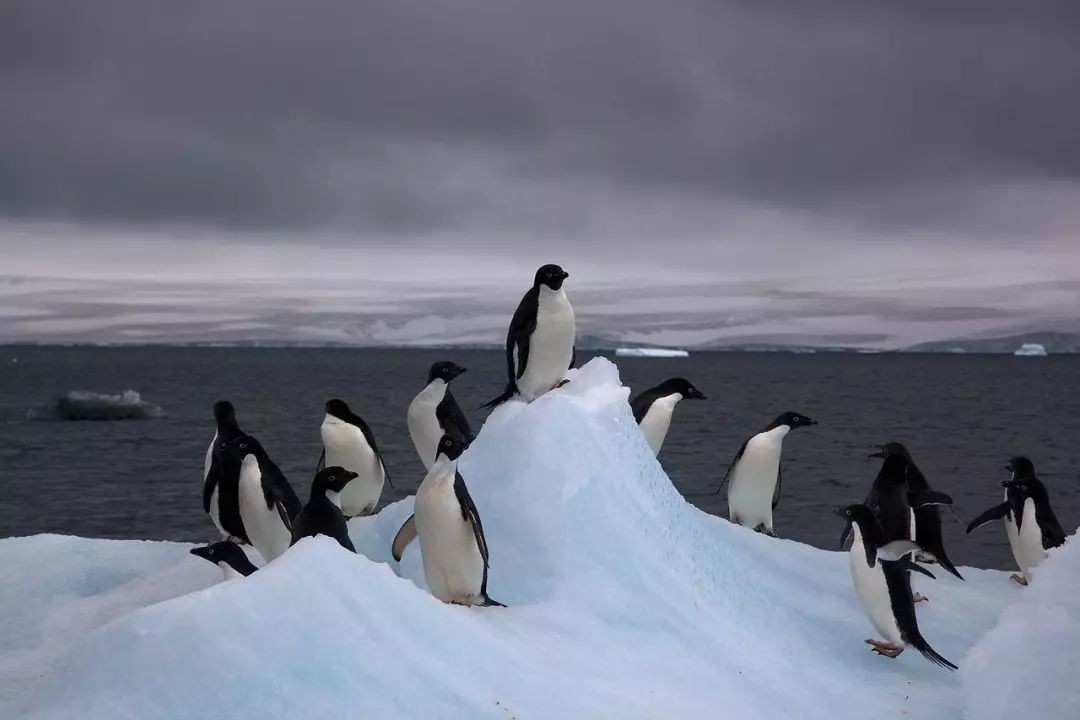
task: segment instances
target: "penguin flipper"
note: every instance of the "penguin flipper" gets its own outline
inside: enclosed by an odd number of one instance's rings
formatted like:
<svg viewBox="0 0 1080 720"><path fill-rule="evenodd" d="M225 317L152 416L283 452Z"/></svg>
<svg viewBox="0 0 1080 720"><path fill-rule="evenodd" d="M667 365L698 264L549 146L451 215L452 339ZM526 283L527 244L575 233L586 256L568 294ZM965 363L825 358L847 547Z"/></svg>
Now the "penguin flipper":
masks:
<svg viewBox="0 0 1080 720"><path fill-rule="evenodd" d="M442 401L436 407L436 418L440 425L448 431L453 431L460 435L462 439L469 443L475 438L468 421L449 388L446 388Z"/></svg>
<svg viewBox="0 0 1080 720"><path fill-rule="evenodd" d="M982 513L969 523L966 528L966 534L970 534L975 529L991 521L1005 518L1010 511L1011 507L1008 502L1003 502L990 508Z"/></svg>
<svg viewBox="0 0 1080 720"><path fill-rule="evenodd" d="M392 555L397 562L400 562L407 545L415 539L417 535L417 531L415 521L415 515L411 515L403 524L395 536L392 545Z"/></svg>
<svg viewBox="0 0 1080 720"><path fill-rule="evenodd" d="M777 479L772 499L772 509L775 509L778 505L781 491L782 473L782 463L778 466L777 475Z"/></svg>
<svg viewBox="0 0 1080 720"><path fill-rule="evenodd" d="M922 490L917 492L908 494L908 502L912 509L931 505L953 505L953 499L947 494L939 491L929 490Z"/></svg>
<svg viewBox="0 0 1080 720"><path fill-rule="evenodd" d="M215 457L211 461L210 467L204 479L203 497L202 499L204 512L210 514L210 506L213 493L217 486L219 481L219 477L221 468Z"/></svg>
<svg viewBox="0 0 1080 720"><path fill-rule="evenodd" d="M460 473L456 473L454 489L457 498L462 509L463 519L470 523L483 561L483 574L480 593L482 597L490 599L487 594L487 586L489 570L489 551L481 520L477 509L471 497Z"/></svg>
<svg viewBox="0 0 1080 720"><path fill-rule="evenodd" d="M325 447L321 453L314 474L316 475L320 472L325 469L326 465L325 462L326 454Z"/></svg>
<svg viewBox="0 0 1080 720"><path fill-rule="evenodd" d="M741 459L750 440L754 436L752 436L744 440L737 453L730 463L724 476L721 480L720 484L717 490L714 494L719 494L724 485L728 482L733 471L736 466Z"/></svg>

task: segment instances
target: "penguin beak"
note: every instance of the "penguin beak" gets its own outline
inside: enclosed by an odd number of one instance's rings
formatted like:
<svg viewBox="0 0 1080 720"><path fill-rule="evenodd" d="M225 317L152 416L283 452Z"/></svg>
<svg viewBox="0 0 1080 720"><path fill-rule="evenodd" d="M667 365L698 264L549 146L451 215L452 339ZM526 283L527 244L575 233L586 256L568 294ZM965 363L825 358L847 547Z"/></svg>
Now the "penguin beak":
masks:
<svg viewBox="0 0 1080 720"><path fill-rule="evenodd" d="M459 376L467 371L467 369L458 365L451 373L451 380Z"/></svg>
<svg viewBox="0 0 1080 720"><path fill-rule="evenodd" d="M1001 481L1000 485L1007 488L1008 487L1012 485L1013 481L1011 478L1010 479L1002 481Z"/></svg>
<svg viewBox="0 0 1080 720"><path fill-rule="evenodd" d="M887 452L886 447L882 446L874 453L869 454L867 457L870 458L878 458L883 459L887 457Z"/></svg>
<svg viewBox="0 0 1080 720"><path fill-rule="evenodd" d="M563 270L561 277L563 280L567 279L570 275L568 272L564 271Z"/></svg>
<svg viewBox="0 0 1080 720"><path fill-rule="evenodd" d="M818 421L815 419L806 417L806 424L813 426L818 424Z"/></svg>
<svg viewBox="0 0 1080 720"><path fill-rule="evenodd" d="M838 507L834 510L834 514L842 518L846 518L846 508L842 506Z"/></svg>

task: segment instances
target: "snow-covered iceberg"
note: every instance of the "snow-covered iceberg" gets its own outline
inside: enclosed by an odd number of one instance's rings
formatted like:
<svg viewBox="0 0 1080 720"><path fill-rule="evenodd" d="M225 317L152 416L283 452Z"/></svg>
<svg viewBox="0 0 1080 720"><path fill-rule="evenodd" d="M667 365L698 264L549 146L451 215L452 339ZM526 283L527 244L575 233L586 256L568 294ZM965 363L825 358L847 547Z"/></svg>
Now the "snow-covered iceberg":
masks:
<svg viewBox="0 0 1080 720"><path fill-rule="evenodd" d="M526 405L514 401L495 410L460 465L483 519L491 551L490 593L508 608L467 608L442 604L425 591L416 542L398 565L389 558L392 537L411 510L411 499L390 505L376 516L349 523L360 556L351 555L326 538L307 539L248 578L219 583L220 571L188 553L189 545L44 536L0 540L0 717L30 720L149 720L322 717L561 720L581 718L656 718L825 719L873 717L958 718L1016 659L987 651L968 668L967 653L994 626L1011 648L1017 631L998 625L1003 609L1057 575L1079 578L1078 555L1057 554L1023 590L1001 572L965 569L966 584L943 573L918 585L932 601L919 607L919 623L932 646L962 667L960 673L945 672L910 650L894 661L873 655L862 641L873 634L851 588L847 556L761 535L696 510L676 492L636 427L614 365L600 358L571 374L571 383ZM1047 705L1076 691L1059 672L1036 687ZM1065 627L1056 647L1072 647L1077 639L1075 625ZM822 523L838 522L825 508Z"/></svg>
<svg viewBox="0 0 1080 720"><path fill-rule="evenodd" d="M681 349L650 347L625 347L614 350L617 357L636 357L661 358L688 357L689 353L687 350Z"/></svg>
<svg viewBox="0 0 1080 720"><path fill-rule="evenodd" d="M1047 352L1044 345L1037 343L1024 343L1013 353L1015 356L1026 357L1040 357L1047 356Z"/></svg>
<svg viewBox="0 0 1080 720"><path fill-rule="evenodd" d="M129 389L117 394L104 394L87 391L71 391L43 406L31 409L27 415L30 420L56 420L60 421L81 420L120 420L160 418L164 416L164 412L160 406L143 400L137 391Z"/></svg>

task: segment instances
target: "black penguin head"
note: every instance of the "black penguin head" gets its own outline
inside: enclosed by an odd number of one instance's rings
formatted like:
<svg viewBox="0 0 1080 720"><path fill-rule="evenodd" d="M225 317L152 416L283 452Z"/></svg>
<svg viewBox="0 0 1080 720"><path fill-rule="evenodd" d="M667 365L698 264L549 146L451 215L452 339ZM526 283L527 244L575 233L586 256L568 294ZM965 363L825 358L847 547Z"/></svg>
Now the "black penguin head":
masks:
<svg viewBox="0 0 1080 720"><path fill-rule="evenodd" d="M208 545L191 549L190 553L214 564L224 562L235 568L245 566L250 563L246 555L238 544L227 541L220 541Z"/></svg>
<svg viewBox="0 0 1080 720"><path fill-rule="evenodd" d="M659 385L656 389L658 397L665 397L672 394L678 393L682 395L683 399L696 399L703 400L707 399L705 395L686 379L682 378L670 378Z"/></svg>
<svg viewBox="0 0 1080 720"><path fill-rule="evenodd" d="M449 383L454 379L466 371L466 368L462 367L451 361L440 361L433 364L429 370L428 381L429 383L439 379Z"/></svg>
<svg viewBox="0 0 1080 720"><path fill-rule="evenodd" d="M569 277L569 273L565 272L559 265L553 264L548 264L539 268L534 277L534 287L546 286L555 291L559 290L562 286L565 279Z"/></svg>
<svg viewBox="0 0 1080 720"><path fill-rule="evenodd" d="M318 472L313 481L312 488L314 493L320 491L324 492L328 490L334 492L340 493L350 481L358 477L358 473L351 471L339 466L329 466Z"/></svg>
<svg viewBox="0 0 1080 720"><path fill-rule="evenodd" d="M353 415L348 405L341 399L335 398L328 401L325 406L326 413L341 420L348 422Z"/></svg>
<svg viewBox="0 0 1080 720"><path fill-rule="evenodd" d="M817 425L817 421L807 416L791 411L787 411L776 418L768 427L769 430L782 426L787 426L793 430L800 427Z"/></svg>
<svg viewBox="0 0 1080 720"><path fill-rule="evenodd" d="M846 506L842 506L836 509L835 513L840 517L863 528L867 525L876 521L873 511L865 505L861 504L853 504Z"/></svg>
<svg viewBox="0 0 1080 720"><path fill-rule="evenodd" d="M885 459L891 457L900 458L906 461L911 461L911 455L905 446L901 443L894 441L881 445L877 451L868 455L868 457Z"/></svg>
<svg viewBox="0 0 1080 720"><path fill-rule="evenodd" d="M248 435L242 435L230 440L219 440L217 449L227 457L237 462L241 462L248 454L254 454L257 458L260 453L264 452L262 446L255 438Z"/></svg>
<svg viewBox="0 0 1080 720"><path fill-rule="evenodd" d="M1014 479L1035 477L1035 470L1032 462L1027 457L1021 456L1017 456L1010 459L1005 468L1010 470Z"/></svg>
<svg viewBox="0 0 1080 720"><path fill-rule="evenodd" d="M219 425L223 423L235 423L235 409L230 401L222 400L215 403L213 407L213 413L215 420Z"/></svg>
<svg viewBox="0 0 1080 720"><path fill-rule="evenodd" d="M438 443L437 455L444 455L450 460L457 460L468 446L468 442L456 434L444 434Z"/></svg>

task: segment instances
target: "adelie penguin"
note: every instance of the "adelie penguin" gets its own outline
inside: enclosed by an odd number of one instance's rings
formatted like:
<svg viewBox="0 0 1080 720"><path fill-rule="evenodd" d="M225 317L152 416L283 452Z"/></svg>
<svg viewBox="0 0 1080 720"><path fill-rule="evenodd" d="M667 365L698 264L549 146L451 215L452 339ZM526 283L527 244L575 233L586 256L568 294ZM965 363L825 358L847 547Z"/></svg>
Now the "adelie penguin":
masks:
<svg viewBox="0 0 1080 720"><path fill-rule="evenodd" d="M382 493L384 483L389 480L385 465L371 430L361 417L352 412L348 405L340 399L331 399L326 403L324 420L321 426L321 433L324 449L317 467L317 472L328 466L340 466L358 474L357 478L348 484L341 497L341 508L347 518L370 515L374 512Z"/></svg>
<svg viewBox="0 0 1080 720"><path fill-rule="evenodd" d="M217 469L213 465L214 452L219 440L226 443L244 434L237 421L234 406L228 401L218 401L213 407L216 429L215 434L207 449L204 462L203 483L203 501L204 511L210 515L212 521L223 537L228 539L229 535L222 526L219 517L219 491ZM214 470L214 477L211 476L211 470Z"/></svg>
<svg viewBox="0 0 1080 720"><path fill-rule="evenodd" d="M302 538L323 535L333 538L344 548L352 552L356 552L348 533L346 519L340 507L340 496L349 483L357 477L357 473L345 469L339 466L332 466L320 470L313 480L309 500L292 524L292 545Z"/></svg>
<svg viewBox="0 0 1080 720"><path fill-rule="evenodd" d="M930 572L910 561L910 553L918 550L918 546L910 540L886 541L883 530L873 512L864 505L852 505L836 510L853 528L854 538L849 557L852 581L865 613L883 640L869 639L865 641L875 653L895 659L909 644L930 661L942 667L956 670L956 666L935 651L921 634L917 623L915 607L910 581L910 571L916 571L934 577Z"/></svg>
<svg viewBox="0 0 1080 720"><path fill-rule="evenodd" d="M503 393L482 407L494 407L508 401L516 395L528 403L561 384L567 371L573 364L575 353L575 314L563 288L564 281L570 276L559 265L550 264L540 267L535 273L533 285L524 295L511 320L506 339L507 386Z"/></svg>
<svg viewBox="0 0 1080 720"><path fill-rule="evenodd" d="M443 602L464 605L503 606L487 595L489 551L479 513L457 468L458 459L467 446L461 439L447 434L440 441L436 459L417 491L413 515L402 525L392 544L392 555L399 563L407 545L415 538L419 537L421 557L426 582L433 595Z"/></svg>
<svg viewBox="0 0 1080 720"><path fill-rule="evenodd" d="M675 407L682 399L692 399L705 400L706 396L684 378L671 378L656 386L642 392L631 400L631 407L634 417L654 454L658 455L669 429Z"/></svg>
<svg viewBox="0 0 1080 720"><path fill-rule="evenodd" d="M225 462L222 499L222 519L227 531L253 546L268 563L290 547L292 537L291 524L300 511L301 503L282 472L269 456L259 441L247 434L228 442L220 443ZM225 507L226 500L231 501L231 492L224 492L236 484L236 508ZM232 522L239 518L239 535L225 522L227 518Z"/></svg>
<svg viewBox="0 0 1080 720"><path fill-rule="evenodd" d="M782 477L781 459L783 440L792 429L818 424L814 419L790 411L782 414L760 432L747 439L743 444L729 466L721 484L729 482L728 494L729 518L733 522L774 536L773 511L779 501Z"/></svg>
<svg viewBox="0 0 1080 720"><path fill-rule="evenodd" d="M209 545L190 549L190 553L218 566L223 571L223 580L229 580L249 576L257 570L239 545L228 541L220 541Z"/></svg>
<svg viewBox="0 0 1080 720"><path fill-rule="evenodd" d="M1005 492L1004 502L989 509L973 520L966 529L968 533L986 523L996 519L1003 519L1010 546L1021 573L1011 575L1013 580L1022 585L1027 585L1034 569L1046 556L1047 550L1064 544L1066 535L1051 507L1045 485L1037 478L1033 464L1028 458L1020 456L1011 459L1006 467L1011 473L1010 479L1002 482Z"/></svg>
<svg viewBox="0 0 1080 720"><path fill-rule="evenodd" d="M427 385L414 397L407 410L407 422L410 436L425 469L429 469L434 461L439 441L444 434L455 434L470 443L474 437L468 421L449 388L449 383L467 370L449 360L433 363L429 371Z"/></svg>

